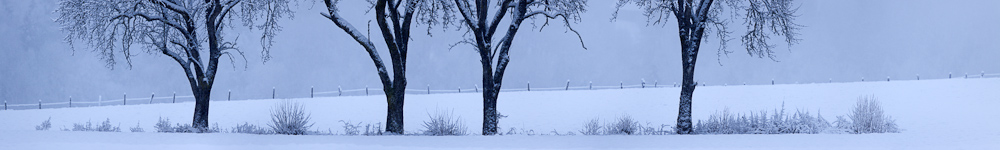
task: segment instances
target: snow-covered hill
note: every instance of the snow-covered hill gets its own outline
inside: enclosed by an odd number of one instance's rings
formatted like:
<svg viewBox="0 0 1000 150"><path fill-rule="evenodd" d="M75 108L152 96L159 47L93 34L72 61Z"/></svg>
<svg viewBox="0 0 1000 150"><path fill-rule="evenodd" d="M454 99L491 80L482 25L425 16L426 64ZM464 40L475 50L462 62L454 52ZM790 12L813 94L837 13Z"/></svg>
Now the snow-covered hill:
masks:
<svg viewBox="0 0 1000 150"><path fill-rule="evenodd" d="M735 112L780 109L782 103L790 110L819 111L828 121L845 114L860 96L873 95L882 101L886 114L896 119L903 132L896 134L842 135L821 134L817 135L708 135L682 136L678 135L656 136L530 136L524 135L485 137L475 135L455 137L391 136L385 137L252 135L220 133L214 134L183 134L149 133L159 117L170 118L172 122L188 123L191 118L193 103L162 104L0 111L0 147L19 149L56 149L65 147L99 149L133 149L139 147L158 149L178 149L188 147L207 149L272 149L289 146L311 149L471 149L478 148L527 149L607 149L611 148L656 149L664 148L751 149L987 149L1000 147L1000 119L1000 113L995 110L1000 103L1000 78L979 79L942 79L936 80L810 84L718 86L699 87L695 92L694 119L704 119L714 112L727 108ZM510 116L499 121L502 129L533 130L535 134L550 134L553 130L562 133L581 130L584 122L592 118L610 119L627 113L643 124L658 126L662 124L673 125L676 116L678 88L633 89L508 92L501 93L498 108L501 114ZM358 96L287 99L303 103L315 122L312 130L343 132L341 120L370 123L384 122L386 106L384 96ZM471 133L479 133L481 125L481 92L452 94L408 95L405 107L405 128L407 132L419 132L421 122L437 109L453 111L464 120ZM269 108L280 100L212 101L210 115L210 122L226 129L245 122L264 126L269 120ZM71 132L67 131L34 131L34 127L50 117L54 130L72 128L73 123L100 122L107 119L127 130L120 133ZM147 133L128 133L127 128L137 126L144 127Z"/></svg>

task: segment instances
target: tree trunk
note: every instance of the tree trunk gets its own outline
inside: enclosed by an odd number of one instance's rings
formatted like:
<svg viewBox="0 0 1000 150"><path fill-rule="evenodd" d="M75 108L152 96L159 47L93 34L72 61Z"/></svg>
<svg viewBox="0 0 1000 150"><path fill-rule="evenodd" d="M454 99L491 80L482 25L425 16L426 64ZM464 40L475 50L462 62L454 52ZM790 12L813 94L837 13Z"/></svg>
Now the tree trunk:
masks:
<svg viewBox="0 0 1000 150"><path fill-rule="evenodd" d="M693 91L695 90L697 83L693 82L694 72L694 61L683 61L683 69L682 86L680 94L679 110L677 120L677 126L676 124L678 134L691 134L693 129L692 124L691 111Z"/></svg>
<svg viewBox="0 0 1000 150"><path fill-rule="evenodd" d="M495 88L494 84L491 79L484 78L483 103L483 118L482 135L493 135L497 134L498 114L496 109L498 93L499 93L499 88Z"/></svg>
<svg viewBox="0 0 1000 150"><path fill-rule="evenodd" d="M196 99L194 115L192 123L192 127L196 128L201 131L196 132L205 132L208 128L209 107L210 101L210 89L194 85L192 85L193 93Z"/></svg>
<svg viewBox="0 0 1000 150"><path fill-rule="evenodd" d="M391 91L388 93L386 93L387 99L389 103L387 103L387 110L386 127L385 131L390 133L397 134L404 134L404 116L403 118L404 110L404 94L403 87L395 87L397 88L386 89L386 91Z"/></svg>
<svg viewBox="0 0 1000 150"><path fill-rule="evenodd" d="M697 85L693 78L694 78L695 68L702 35L704 30L694 25L684 23L680 23L680 37L682 49L681 53L683 73L677 121L677 134L692 134L694 129L692 122L692 114L691 110L693 93Z"/></svg>

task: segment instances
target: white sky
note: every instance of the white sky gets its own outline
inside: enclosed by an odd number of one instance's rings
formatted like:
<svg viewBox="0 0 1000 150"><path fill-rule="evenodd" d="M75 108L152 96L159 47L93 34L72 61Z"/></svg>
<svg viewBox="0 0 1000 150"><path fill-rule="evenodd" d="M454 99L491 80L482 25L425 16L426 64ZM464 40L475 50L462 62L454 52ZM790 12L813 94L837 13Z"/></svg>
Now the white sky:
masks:
<svg viewBox="0 0 1000 150"><path fill-rule="evenodd" d="M804 25L800 44L787 48L779 36L771 42L777 45L778 62L748 56L737 39L743 32L742 20L737 19L729 27L737 30L729 47L735 52L719 59L715 52L718 45L714 37L704 41L695 79L711 85L728 84L764 84L775 78L777 83L839 82L865 80L884 80L889 75L894 80L909 80L920 74L921 78L946 78L950 71L959 77L965 73L1000 73L1000 9L995 9L1000 1L984 0L961 0L941 1L919 0L818 0L812 1L802 0L800 4L798 23ZM96 53L80 44L74 52L62 39L65 35L53 21L57 0L0 0L0 55L0 99L15 103L33 103L40 99L49 102L64 101L71 96L80 101L95 101L99 95L118 98L123 93L133 93L140 97L147 97L149 93L189 95L190 89L181 69L167 57L135 51L132 70L122 63L111 69L106 68ZM582 34L589 50L582 50L574 34L568 33L557 23L540 32L532 29L529 21L521 28L511 51L511 61L504 82L504 88L523 88L528 80L536 87L563 87L567 78L575 85L584 85L591 80L596 85L638 84L641 79L667 86L680 80L679 48L675 23L669 22L664 26L648 26L640 11L632 7L625 8L616 22L609 21L616 0L591 0L582 22L573 26ZM280 32L272 53L273 59L265 64L260 63L259 32L241 30L227 33L229 37L239 34L241 47L247 54L247 62L237 61L235 70L227 58L223 57L213 94L214 99L225 99L227 89L234 91L233 99L262 98L270 96L270 87L278 88L278 98L307 97L311 85L318 91L335 91L338 86L351 89L380 86L374 67L364 50L332 23L319 15L322 5L303 2L298 5L295 20L283 20L284 31ZM415 26L413 30L407 73L410 88L423 89L429 84L434 89L468 88L481 83L481 71L477 54L467 45L448 50L448 46L460 38L461 32L434 30L434 37L425 36L425 26ZM341 3L350 22L362 30L372 15L363 13L363 7L354 1ZM377 45L383 45L380 39L373 39ZM382 52L385 61L388 53Z"/></svg>

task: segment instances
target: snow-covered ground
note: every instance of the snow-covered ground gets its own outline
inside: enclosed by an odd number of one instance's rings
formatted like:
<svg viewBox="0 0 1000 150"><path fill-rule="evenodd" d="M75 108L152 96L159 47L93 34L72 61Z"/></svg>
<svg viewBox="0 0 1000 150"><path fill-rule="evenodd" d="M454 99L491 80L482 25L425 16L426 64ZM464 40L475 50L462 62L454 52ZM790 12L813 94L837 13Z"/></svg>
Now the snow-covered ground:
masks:
<svg viewBox="0 0 1000 150"><path fill-rule="evenodd" d="M558 136L551 133L577 132L587 120L594 118L609 119L625 114L630 115L645 125L658 126L662 124L673 125L676 118L678 88L663 88L514 92L501 93L498 108L501 114L509 116L500 121L501 130L533 131L534 135L432 137L428 136L362 136L320 135L300 136L221 133L204 134L155 133L152 127L159 117L169 118L176 123L190 123L194 103L163 104L0 111L0 146L4 149L313 149L660 149L669 148L692 149L1000 149L1000 113L993 109L1000 105L1000 78L981 79L941 79L937 80L774 85L716 86L699 87L695 92L694 119L705 119L713 112L727 108L735 112L780 109L783 101L787 110L819 111L828 121L846 113L859 96L873 95L882 101L886 113L895 119L904 132L892 134L733 135L598 136ZM385 122L385 99L382 95L291 99L303 103L315 123L312 130L343 132L341 120L370 123ZM481 122L481 93L460 93L453 94L407 95L405 110L406 132L419 132L421 122L437 109L453 111L464 120L471 133L479 133ZM249 100L245 101L213 101L211 107L210 122L226 129L245 122L264 126L269 120L268 109L280 100ZM73 123L101 122L106 119L122 128L123 132L113 133L57 131L72 128ZM51 116L53 131L35 131L34 127ZM148 132L130 133L128 128L137 124Z"/></svg>

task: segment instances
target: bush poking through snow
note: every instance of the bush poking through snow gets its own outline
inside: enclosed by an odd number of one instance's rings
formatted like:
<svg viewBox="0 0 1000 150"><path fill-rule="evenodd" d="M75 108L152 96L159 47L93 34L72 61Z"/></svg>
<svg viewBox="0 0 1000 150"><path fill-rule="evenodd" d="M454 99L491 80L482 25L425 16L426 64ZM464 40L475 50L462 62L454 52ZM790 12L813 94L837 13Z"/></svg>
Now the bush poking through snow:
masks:
<svg viewBox="0 0 1000 150"><path fill-rule="evenodd" d="M130 130L132 132L144 132L144 129L140 127L139 123L137 121L137 125L135 127L131 127Z"/></svg>
<svg viewBox="0 0 1000 150"><path fill-rule="evenodd" d="M381 123L379 122L374 124L367 124L363 126L361 125L362 123L353 124L349 121L340 120L339 122L343 123L344 133L344 135L362 135L369 136L378 135L382 135L383 132L381 128ZM361 129L365 129L362 133Z"/></svg>
<svg viewBox="0 0 1000 150"><path fill-rule="evenodd" d="M581 134L586 135L602 135L602 131L601 133L603 127L600 125L599 120L598 118L594 118L584 123L584 128L579 131Z"/></svg>
<svg viewBox="0 0 1000 150"><path fill-rule="evenodd" d="M285 100L275 105L271 110L271 118L272 122L267 125L271 127L273 132L277 134L298 135L303 135L308 133L310 127L314 124L310 123L311 115L306 114L304 109L301 104L296 102Z"/></svg>
<svg viewBox="0 0 1000 150"><path fill-rule="evenodd" d="M648 121L646 126L641 125L637 120L626 114L618 117L612 122L601 124L598 117L585 122L582 129L578 131L584 135L665 135L673 133L671 126L667 125L662 125L658 128L654 128Z"/></svg>
<svg viewBox="0 0 1000 150"><path fill-rule="evenodd" d="M166 118L160 117L158 121L154 126L157 132L170 133L194 133L199 131L198 129L193 127L189 124L183 124L177 123L176 126L172 126L170 120L169 122L169 118ZM215 133L220 131L220 127L219 129L217 122L211 128L206 131L201 132L204 133Z"/></svg>
<svg viewBox="0 0 1000 150"><path fill-rule="evenodd" d="M807 111L797 111L791 115L786 114L783 103L781 111L775 110L773 114L769 116L766 111L759 111L759 113L741 114L735 114L726 109L721 112L717 112L711 115L708 120L699 120L694 131L699 134L815 134L823 132L829 129L830 125L819 113L814 117Z"/></svg>
<svg viewBox="0 0 1000 150"><path fill-rule="evenodd" d="M629 115L625 114L627 115L619 116L614 122L607 124L604 128L604 133L608 135L629 135L638 134L640 130L644 128Z"/></svg>
<svg viewBox="0 0 1000 150"><path fill-rule="evenodd" d="M238 124L230 130L231 133L235 133L254 134L272 134L273 132L268 128L251 124L245 122L242 124Z"/></svg>
<svg viewBox="0 0 1000 150"><path fill-rule="evenodd" d="M110 123L110 119L107 119L107 120L103 122L99 125L95 127L93 127L91 122L89 121L85 123L87 124L78 124L74 123L72 131L87 131L108 132L121 132L119 127L117 126L112 126Z"/></svg>
<svg viewBox="0 0 1000 150"><path fill-rule="evenodd" d="M880 102L874 96L860 97L859 97L859 98L857 103L848 116L852 122L847 126L841 126L851 131L851 133L859 134L866 133L898 133L899 131L898 127L895 123L895 120L890 117L885 115Z"/></svg>
<svg viewBox="0 0 1000 150"><path fill-rule="evenodd" d="M51 117L48 118L48 119L44 121L39 125L35 127L37 131L38 130L47 130L51 128L51 122L50 124Z"/></svg>
<svg viewBox="0 0 1000 150"><path fill-rule="evenodd" d="M455 135L466 135L468 130L462 121L461 117L455 117L453 112L448 112L439 110L435 110L435 115L428 114L430 121L424 121L423 124L424 129L423 132L424 135L438 136Z"/></svg>
<svg viewBox="0 0 1000 150"><path fill-rule="evenodd" d="M360 123L356 124L352 124L348 121L340 120L339 122L343 123L344 133L344 135L359 135L360 132L359 129L361 127Z"/></svg>
<svg viewBox="0 0 1000 150"><path fill-rule="evenodd" d="M169 120L169 118L166 118L160 117L154 127L154 130L155 128L157 132L174 132L174 129L173 129Z"/></svg>

